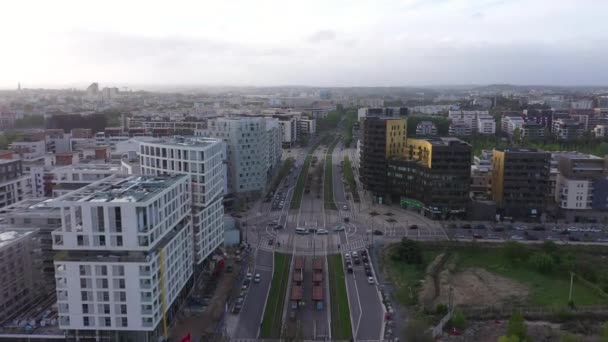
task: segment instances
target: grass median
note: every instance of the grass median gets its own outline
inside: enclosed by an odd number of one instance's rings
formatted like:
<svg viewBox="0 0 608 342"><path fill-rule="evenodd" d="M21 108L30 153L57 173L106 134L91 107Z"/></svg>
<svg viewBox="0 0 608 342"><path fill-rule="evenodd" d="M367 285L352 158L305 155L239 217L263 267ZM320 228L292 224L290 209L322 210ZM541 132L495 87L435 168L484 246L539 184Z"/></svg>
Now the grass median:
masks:
<svg viewBox="0 0 608 342"><path fill-rule="evenodd" d="M326 154L325 162L324 197L324 205L325 209L337 210L337 208L334 200L333 177L333 168L332 161L333 151L335 147L339 141L337 138L331 145L328 150Z"/></svg>
<svg viewBox="0 0 608 342"><path fill-rule="evenodd" d="M328 255L328 269L330 296L331 322L332 340L352 340L352 330L350 313L347 293L346 288L344 271L342 264L341 255Z"/></svg>
<svg viewBox="0 0 608 342"><path fill-rule="evenodd" d="M261 338L280 339L283 326L282 321L285 298L288 284L291 255L275 253L274 259L274 269L269 296L268 296L261 328Z"/></svg>
<svg viewBox="0 0 608 342"><path fill-rule="evenodd" d="M309 152L306 157L302 168L298 178L292 199L290 203L290 209L299 209L300 207L305 185L309 167L311 162L312 157L315 151L321 143L318 143L313 146Z"/></svg>

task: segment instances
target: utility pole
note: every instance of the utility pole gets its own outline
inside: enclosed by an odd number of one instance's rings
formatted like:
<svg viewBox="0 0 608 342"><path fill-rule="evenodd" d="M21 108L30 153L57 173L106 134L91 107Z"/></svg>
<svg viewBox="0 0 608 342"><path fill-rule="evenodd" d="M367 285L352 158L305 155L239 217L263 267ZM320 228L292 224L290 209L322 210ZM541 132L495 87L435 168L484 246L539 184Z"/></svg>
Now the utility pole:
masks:
<svg viewBox="0 0 608 342"><path fill-rule="evenodd" d="M569 297L568 302L571 303L572 301L573 282L574 273L572 272L570 272L570 282Z"/></svg>

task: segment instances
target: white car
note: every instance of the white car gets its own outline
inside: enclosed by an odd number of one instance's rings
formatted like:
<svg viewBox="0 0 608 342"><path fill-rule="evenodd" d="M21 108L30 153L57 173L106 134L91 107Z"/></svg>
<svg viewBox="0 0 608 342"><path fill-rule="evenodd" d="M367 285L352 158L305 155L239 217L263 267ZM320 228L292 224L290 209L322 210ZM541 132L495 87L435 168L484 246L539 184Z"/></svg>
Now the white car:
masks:
<svg viewBox="0 0 608 342"><path fill-rule="evenodd" d="M350 260L351 256L349 253L345 253L344 256L344 257L346 260Z"/></svg>
<svg viewBox="0 0 608 342"><path fill-rule="evenodd" d="M344 231L345 229L346 228L342 225L338 225L334 227L333 230L338 232L340 231Z"/></svg>
<svg viewBox="0 0 608 342"><path fill-rule="evenodd" d="M511 235L511 240L523 240L524 238L523 236L517 235L513 235L512 237Z"/></svg>
<svg viewBox="0 0 608 342"><path fill-rule="evenodd" d="M248 272L246 274L246 279L251 280L253 276L252 273Z"/></svg>
<svg viewBox="0 0 608 342"><path fill-rule="evenodd" d="M355 250L354 252L353 250L352 255L354 258L358 257L358 254Z"/></svg>
<svg viewBox="0 0 608 342"><path fill-rule="evenodd" d="M579 228L575 227L569 227L567 230L570 232L577 232L582 231Z"/></svg>
<svg viewBox="0 0 608 342"><path fill-rule="evenodd" d="M368 283L374 285L375 283L375 282L374 278L370 276L370 277L367 278Z"/></svg>
<svg viewBox="0 0 608 342"><path fill-rule="evenodd" d="M325 229L318 229L316 233L318 235L327 235L328 233L329 232Z"/></svg>
<svg viewBox="0 0 608 342"><path fill-rule="evenodd" d="M259 273L256 273L256 274L253 281L255 282L253 283L259 283L261 279L261 277Z"/></svg>
<svg viewBox="0 0 608 342"><path fill-rule="evenodd" d="M522 225L520 226L515 226L515 230L527 230L527 227Z"/></svg>
<svg viewBox="0 0 608 342"><path fill-rule="evenodd" d="M348 210L348 206L347 205L343 205L342 209L343 207L343 210Z"/></svg>

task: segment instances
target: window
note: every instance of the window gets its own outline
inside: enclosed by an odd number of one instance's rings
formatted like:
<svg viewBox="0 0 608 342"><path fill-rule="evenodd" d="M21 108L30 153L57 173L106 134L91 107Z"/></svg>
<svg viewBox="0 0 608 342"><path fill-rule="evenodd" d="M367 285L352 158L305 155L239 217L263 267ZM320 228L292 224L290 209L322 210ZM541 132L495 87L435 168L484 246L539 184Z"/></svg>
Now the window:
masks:
<svg viewBox="0 0 608 342"><path fill-rule="evenodd" d="M122 225L121 208L119 207L115 207L114 210L114 217L116 230L117 232L121 232L122 230Z"/></svg>
<svg viewBox="0 0 608 342"><path fill-rule="evenodd" d="M105 317L104 320L104 326L108 327L111 326L111 318L109 317Z"/></svg>
<svg viewBox="0 0 608 342"><path fill-rule="evenodd" d="M104 213L104 209L102 206L98 206L100 207L97 207L97 227L98 231L102 232L105 231L105 224Z"/></svg>
<svg viewBox="0 0 608 342"><path fill-rule="evenodd" d="M84 316L83 319L83 325L86 326L90 326L90 321L88 316Z"/></svg>
<svg viewBox="0 0 608 342"><path fill-rule="evenodd" d="M103 313L106 314L110 314L110 305L108 304L103 304Z"/></svg>
<svg viewBox="0 0 608 342"><path fill-rule="evenodd" d="M121 306L120 304L120 313L123 314L127 314L127 305L122 304Z"/></svg>
<svg viewBox="0 0 608 342"><path fill-rule="evenodd" d="M99 246L105 246L106 244L105 236L99 236Z"/></svg>
<svg viewBox="0 0 608 342"><path fill-rule="evenodd" d="M117 236L116 239L117 246L123 246L123 240L122 236Z"/></svg>
<svg viewBox="0 0 608 342"><path fill-rule="evenodd" d="M128 326L128 322L127 317L122 317L121 320L121 324L123 327L127 327Z"/></svg>
<svg viewBox="0 0 608 342"><path fill-rule="evenodd" d="M87 304L82 304L82 313L86 314L89 313L89 305Z"/></svg>

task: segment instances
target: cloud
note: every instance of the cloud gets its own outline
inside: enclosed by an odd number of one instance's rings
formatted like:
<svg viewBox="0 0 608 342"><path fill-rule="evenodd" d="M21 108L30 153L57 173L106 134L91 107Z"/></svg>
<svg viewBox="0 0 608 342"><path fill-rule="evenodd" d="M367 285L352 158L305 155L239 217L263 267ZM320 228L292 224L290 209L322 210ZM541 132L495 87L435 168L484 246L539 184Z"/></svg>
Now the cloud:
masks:
<svg viewBox="0 0 608 342"><path fill-rule="evenodd" d="M306 41L310 43L320 43L326 41L332 41L336 39L336 32L335 32L331 30L320 30L311 35L306 38Z"/></svg>

